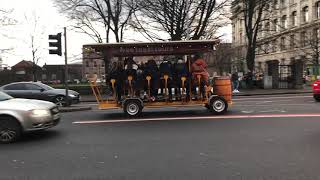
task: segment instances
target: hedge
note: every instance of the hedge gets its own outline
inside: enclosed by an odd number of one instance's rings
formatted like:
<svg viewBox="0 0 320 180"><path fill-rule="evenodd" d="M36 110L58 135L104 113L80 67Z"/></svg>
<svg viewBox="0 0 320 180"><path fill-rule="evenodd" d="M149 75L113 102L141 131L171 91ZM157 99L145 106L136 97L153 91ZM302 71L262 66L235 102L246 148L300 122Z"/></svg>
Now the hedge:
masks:
<svg viewBox="0 0 320 180"><path fill-rule="evenodd" d="M92 95L93 93L91 88L90 85L83 85L85 84L80 85L76 84L78 85L69 85L69 89L72 90L73 90L81 94L82 95ZM50 85L51 87L59 89L64 89L65 87L64 85L60 84L56 85ZM100 93L104 94L108 91L108 87L106 86L102 86L103 91Z"/></svg>

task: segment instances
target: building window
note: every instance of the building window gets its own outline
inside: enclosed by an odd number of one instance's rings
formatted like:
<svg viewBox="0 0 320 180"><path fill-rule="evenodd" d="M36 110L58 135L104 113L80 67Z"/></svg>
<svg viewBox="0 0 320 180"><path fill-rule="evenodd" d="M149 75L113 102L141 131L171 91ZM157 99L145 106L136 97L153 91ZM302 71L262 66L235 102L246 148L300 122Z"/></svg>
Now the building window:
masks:
<svg viewBox="0 0 320 180"><path fill-rule="evenodd" d="M293 49L295 48L295 35L293 34L291 35L290 36L290 48Z"/></svg>
<svg viewBox="0 0 320 180"><path fill-rule="evenodd" d="M285 37L281 37L280 44L280 48L281 50L285 50L286 48L286 47L285 43L286 45L285 41Z"/></svg>
<svg viewBox="0 0 320 180"><path fill-rule="evenodd" d="M98 62L94 61L94 67L97 67L97 63Z"/></svg>
<svg viewBox="0 0 320 180"><path fill-rule="evenodd" d="M272 5L274 5L274 9L279 9L279 5L278 0L274 0L274 4Z"/></svg>
<svg viewBox="0 0 320 180"><path fill-rule="evenodd" d="M105 64L102 60L101 67L105 67Z"/></svg>
<svg viewBox="0 0 320 180"><path fill-rule="evenodd" d="M282 15L281 21L281 25L283 29L287 29L287 17L285 14L283 17Z"/></svg>
<svg viewBox="0 0 320 180"><path fill-rule="evenodd" d="M280 0L281 6L281 8L285 8L286 6L287 1L285 0Z"/></svg>
<svg viewBox="0 0 320 180"><path fill-rule="evenodd" d="M279 30L278 24L278 20L276 18L273 22L274 26L274 28L273 28L275 32L278 32Z"/></svg>
<svg viewBox="0 0 320 180"><path fill-rule="evenodd" d="M315 28L313 31L312 37L313 35L312 42L312 46L315 46L316 47L320 45L320 29L319 28Z"/></svg>
<svg viewBox="0 0 320 180"><path fill-rule="evenodd" d="M240 33L240 38L239 36L240 40L239 43L240 41L240 46L242 43L242 37L243 35L241 31Z"/></svg>
<svg viewBox="0 0 320 180"><path fill-rule="evenodd" d="M240 19L240 29L243 29L244 25L244 22L243 24L244 20L242 19Z"/></svg>
<svg viewBox="0 0 320 180"><path fill-rule="evenodd" d="M268 4L266 4L265 8L265 12L267 12L267 14L270 10L270 5Z"/></svg>
<svg viewBox="0 0 320 180"><path fill-rule="evenodd" d="M320 1L316 2L316 18L319 19L320 19Z"/></svg>
<svg viewBox="0 0 320 180"><path fill-rule="evenodd" d="M297 26L297 12L295 11L293 12L292 13L292 17L291 15L292 20L291 18L293 28L295 26Z"/></svg>
<svg viewBox="0 0 320 180"><path fill-rule="evenodd" d="M272 52L277 52L277 40L276 39L272 41Z"/></svg>
<svg viewBox="0 0 320 180"><path fill-rule="evenodd" d="M256 50L257 54L261 54L261 45L257 45L256 48Z"/></svg>
<svg viewBox="0 0 320 180"><path fill-rule="evenodd" d="M265 45L265 53L269 53L270 51L270 46L269 42L266 42Z"/></svg>
<svg viewBox="0 0 320 180"><path fill-rule="evenodd" d="M266 34L269 34L270 28L270 23L268 22L266 22L265 26L265 30Z"/></svg>
<svg viewBox="0 0 320 180"><path fill-rule="evenodd" d="M57 75L56 74L52 74L51 76L51 80L57 80Z"/></svg>
<svg viewBox="0 0 320 180"><path fill-rule="evenodd" d="M306 45L307 37L306 36L306 32L304 31L305 32L301 32L301 36L300 39L302 48L303 47L307 46Z"/></svg>
<svg viewBox="0 0 320 180"><path fill-rule="evenodd" d="M89 65L89 61L86 61L86 67L87 67L91 66Z"/></svg>
<svg viewBox="0 0 320 180"><path fill-rule="evenodd" d="M319 42L320 38L320 28L315 28L317 29L314 29L315 34L314 35L317 39Z"/></svg>
<svg viewBox="0 0 320 180"><path fill-rule="evenodd" d="M303 8L302 11L302 21L304 22L308 22L309 20L309 10L308 6L307 6Z"/></svg>

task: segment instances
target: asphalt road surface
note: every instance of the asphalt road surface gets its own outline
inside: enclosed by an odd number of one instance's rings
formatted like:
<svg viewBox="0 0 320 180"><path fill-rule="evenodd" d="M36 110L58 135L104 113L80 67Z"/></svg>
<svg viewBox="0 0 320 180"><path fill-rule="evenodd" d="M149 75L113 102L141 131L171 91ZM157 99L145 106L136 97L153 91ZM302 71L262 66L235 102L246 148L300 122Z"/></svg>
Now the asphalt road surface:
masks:
<svg viewBox="0 0 320 180"><path fill-rule="evenodd" d="M186 180L270 180L315 180L320 178L320 103L316 103L310 95L283 95L275 96L237 97L228 114L221 116L214 116L202 108L174 108L145 110L142 117L138 119L125 119L121 111L100 111L95 108L91 111L68 113L63 114L63 120L56 128L40 133L26 134L22 140L14 144L0 145L0 180L5 179L103 179L130 180L134 179L171 180L181 179Z"/></svg>

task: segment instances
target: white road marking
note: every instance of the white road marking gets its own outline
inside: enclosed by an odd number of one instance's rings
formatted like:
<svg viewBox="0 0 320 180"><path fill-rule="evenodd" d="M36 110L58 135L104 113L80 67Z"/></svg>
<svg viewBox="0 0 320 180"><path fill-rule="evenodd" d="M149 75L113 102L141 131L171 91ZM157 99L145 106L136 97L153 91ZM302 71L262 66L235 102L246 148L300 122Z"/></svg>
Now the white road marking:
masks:
<svg viewBox="0 0 320 180"><path fill-rule="evenodd" d="M263 101L261 102L256 102L256 104L263 104L268 103L272 103L274 101ZM287 100L286 99L286 101L287 101ZM277 102L278 102L278 101L277 100Z"/></svg>
<svg viewBox="0 0 320 180"><path fill-rule="evenodd" d="M253 113L255 111L241 111L242 113L249 114Z"/></svg>
<svg viewBox="0 0 320 180"><path fill-rule="evenodd" d="M269 96L271 97L260 97L244 98L239 98L233 99L233 101L237 101L252 100L264 100L269 99L267 100L276 99L289 99L304 98L311 98L314 96L289 96L285 97L283 96L279 97L281 96L277 97L273 97Z"/></svg>
<svg viewBox="0 0 320 180"><path fill-rule="evenodd" d="M266 110L262 111L259 111L259 113L266 113L277 112L284 113L287 111L283 110Z"/></svg>
<svg viewBox="0 0 320 180"><path fill-rule="evenodd" d="M135 119L128 119L108 120L100 120L80 121L76 121L72 123L74 124L95 124L112 123L131 122L136 122L155 121L161 121L180 120L196 120L225 119L244 119L263 118L290 118L309 117L320 117L320 114L260 114L258 115L233 115L213 116L207 116L187 117L182 117L162 118L155 118Z"/></svg>
<svg viewBox="0 0 320 180"><path fill-rule="evenodd" d="M271 106L309 106L314 104L310 103L312 104L308 103L310 104L276 104L278 103L270 104L244 104L246 105L239 103L235 103L237 104L234 104L231 106L240 107L238 106L243 107L250 107L254 106L252 107L256 106L258 107Z"/></svg>

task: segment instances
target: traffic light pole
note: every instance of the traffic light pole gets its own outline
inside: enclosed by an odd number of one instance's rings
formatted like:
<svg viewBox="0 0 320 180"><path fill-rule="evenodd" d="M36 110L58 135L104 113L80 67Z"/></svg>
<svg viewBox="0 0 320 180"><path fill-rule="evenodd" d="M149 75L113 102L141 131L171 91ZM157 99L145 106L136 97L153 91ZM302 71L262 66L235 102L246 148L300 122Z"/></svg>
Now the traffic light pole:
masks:
<svg viewBox="0 0 320 180"><path fill-rule="evenodd" d="M65 77L64 75L65 79L65 83L64 81L65 84L66 96L66 103L68 107L69 105L69 97L68 88L69 90L68 85L68 69L67 54L67 34L66 27L64 27L64 34L65 46L65 50L64 54L65 58L65 73L64 71Z"/></svg>

